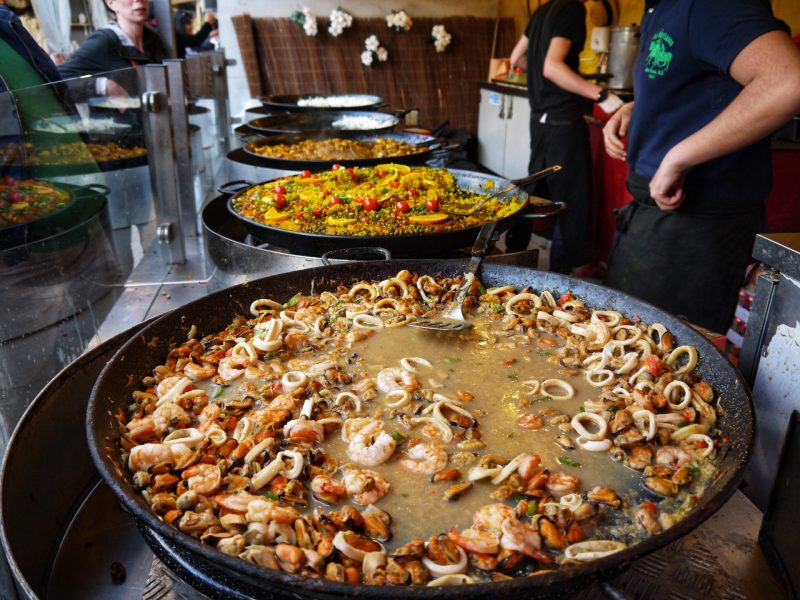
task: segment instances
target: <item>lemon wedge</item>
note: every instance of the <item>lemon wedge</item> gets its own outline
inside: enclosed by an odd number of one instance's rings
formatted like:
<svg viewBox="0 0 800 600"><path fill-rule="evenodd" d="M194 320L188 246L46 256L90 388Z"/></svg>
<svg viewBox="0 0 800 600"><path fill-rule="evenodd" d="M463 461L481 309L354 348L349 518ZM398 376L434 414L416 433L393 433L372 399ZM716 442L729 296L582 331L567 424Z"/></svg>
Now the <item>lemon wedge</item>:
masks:
<svg viewBox="0 0 800 600"><path fill-rule="evenodd" d="M379 169L391 170L393 171L403 173L407 173L411 172L411 167L405 165L394 163L388 163L384 164L378 165L374 168Z"/></svg>
<svg viewBox="0 0 800 600"><path fill-rule="evenodd" d="M287 212L282 212L278 211L271 207L263 216L264 221L273 222L279 222L290 218L291 215Z"/></svg>
<svg viewBox="0 0 800 600"><path fill-rule="evenodd" d="M327 223L332 226L345 226L350 225L356 222L357 218L347 217L337 217L329 216L327 219Z"/></svg>
<svg viewBox="0 0 800 600"><path fill-rule="evenodd" d="M445 213L428 213L430 214L415 215L409 216L409 221L413 223L427 225L433 224L437 224L446 221L449 217L449 215Z"/></svg>

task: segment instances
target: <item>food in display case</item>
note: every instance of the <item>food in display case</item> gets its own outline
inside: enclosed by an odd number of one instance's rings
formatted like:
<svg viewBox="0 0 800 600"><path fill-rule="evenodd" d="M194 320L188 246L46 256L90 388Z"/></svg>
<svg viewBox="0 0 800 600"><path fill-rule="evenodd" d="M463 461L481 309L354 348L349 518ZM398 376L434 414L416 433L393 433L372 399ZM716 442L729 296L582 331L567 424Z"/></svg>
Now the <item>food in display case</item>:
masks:
<svg viewBox="0 0 800 600"><path fill-rule="evenodd" d="M90 142L77 141L64 143L36 144L27 142L22 145L18 144L8 144L2 151L0 164L9 165L17 164L21 165L38 166L79 165L97 162L106 162L144 157L147 152L144 147L136 145L129 146L114 142Z"/></svg>
<svg viewBox="0 0 800 600"><path fill-rule="evenodd" d="M428 147L421 147L389 137L380 137L373 140L360 140L336 138L331 138L319 140L306 139L290 144L267 144L254 146L253 151L259 155L276 158L305 161L327 161L400 157L427 151Z"/></svg>
<svg viewBox="0 0 800 600"><path fill-rule="evenodd" d="M217 550L264 567L340 582L386 585L448 585L498 581L541 573L609 556L674 525L689 513L716 475L715 456L725 445L725 432L718 429L714 390L696 374L697 349L679 344L667 328L600 307L592 307L570 294L506 285L487 289L473 277L440 278L403 271L382 281L361 281L317 294L298 294L286 302L254 297L247 315L238 316L223 331L204 331L201 322L156 365L116 415L122 434L118 440L131 480L160 519ZM455 339L404 326L447 306L463 285L469 289L466 305L474 328Z"/></svg>
<svg viewBox="0 0 800 600"><path fill-rule="evenodd" d="M299 232L354 236L408 235L429 232L455 231L478 226L488 220L501 220L519 211L528 197L521 202L498 198L490 200L473 213L464 215L493 192L494 182L487 180L481 193L459 187L455 173L446 170L429 167L412 167L396 164L386 164L373 167L336 168L320 173L304 172L298 175L251 187L231 198L231 207L240 217L263 225Z"/></svg>
<svg viewBox="0 0 800 600"><path fill-rule="evenodd" d="M32 221L59 211L71 203L72 197L68 192L47 182L33 179L19 180L7 175L0 182L0 229Z"/></svg>

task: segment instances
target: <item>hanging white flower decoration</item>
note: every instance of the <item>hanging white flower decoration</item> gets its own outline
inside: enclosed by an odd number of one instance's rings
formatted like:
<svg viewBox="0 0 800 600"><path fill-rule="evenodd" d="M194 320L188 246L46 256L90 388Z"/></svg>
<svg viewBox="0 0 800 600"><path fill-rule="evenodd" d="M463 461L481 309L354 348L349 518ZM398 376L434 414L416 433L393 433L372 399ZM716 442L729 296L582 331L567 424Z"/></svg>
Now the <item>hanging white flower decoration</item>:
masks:
<svg viewBox="0 0 800 600"><path fill-rule="evenodd" d="M365 39L365 48L371 52L375 52L380 46L380 42L376 35L371 35Z"/></svg>
<svg viewBox="0 0 800 600"><path fill-rule="evenodd" d="M380 41L376 35L371 35L365 39L365 48L361 55L361 62L366 66L371 66L376 58L380 62L386 62L388 59L388 52L385 47L381 46Z"/></svg>
<svg viewBox="0 0 800 600"><path fill-rule="evenodd" d="M388 27L391 31L409 31L413 24L412 18L402 9L399 11L393 11L385 17L386 23Z"/></svg>
<svg viewBox="0 0 800 600"><path fill-rule="evenodd" d="M350 28L353 22L353 18L351 14L340 7L338 7L331 11L328 29L329 34L335 37L337 37L343 33L345 29Z"/></svg>
<svg viewBox="0 0 800 600"><path fill-rule="evenodd" d="M318 29L317 21L316 17L308 7L303 7L301 11L296 11L291 14L290 19L302 25L306 35L312 37L317 35Z"/></svg>
<svg viewBox="0 0 800 600"><path fill-rule="evenodd" d="M443 53L452 40L452 35L446 31L443 25L435 25L432 29L431 34L436 52L439 53Z"/></svg>

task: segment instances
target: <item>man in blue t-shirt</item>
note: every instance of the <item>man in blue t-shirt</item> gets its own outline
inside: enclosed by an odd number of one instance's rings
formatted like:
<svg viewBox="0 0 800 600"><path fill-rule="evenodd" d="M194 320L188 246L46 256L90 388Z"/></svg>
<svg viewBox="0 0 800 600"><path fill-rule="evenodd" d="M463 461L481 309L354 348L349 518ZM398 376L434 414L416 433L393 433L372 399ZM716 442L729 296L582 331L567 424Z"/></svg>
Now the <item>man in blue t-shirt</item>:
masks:
<svg viewBox="0 0 800 600"><path fill-rule="evenodd" d="M634 200L617 214L617 230L605 283L713 330L724 332L730 323L756 232L763 229L763 202L771 186L771 150L768 136L800 110L800 51L790 39L785 24L773 17L767 0L647 0L641 30L641 50L634 69L634 103L626 104L604 127L605 146L610 156L629 162L628 186ZM628 133L627 151L622 137Z"/></svg>
<svg viewBox="0 0 800 600"><path fill-rule="evenodd" d="M617 96L607 93L604 88L583 78L578 72L579 55L585 44L586 32L586 0L551 0L537 9L511 55L511 67L527 68L529 101L531 108L530 133L532 150L528 169L531 173L553 165L561 165L564 171L548 179L545 187L549 192L542 193L538 187L528 190L567 203L567 210L559 217L554 231L550 255L550 270L567 274L573 269L589 262L591 258L591 203L592 189L591 162L588 129L583 117L592 101L599 102L602 109L611 114L623 104ZM507 235L507 248L512 251L524 249L530 237L531 225L522 219Z"/></svg>

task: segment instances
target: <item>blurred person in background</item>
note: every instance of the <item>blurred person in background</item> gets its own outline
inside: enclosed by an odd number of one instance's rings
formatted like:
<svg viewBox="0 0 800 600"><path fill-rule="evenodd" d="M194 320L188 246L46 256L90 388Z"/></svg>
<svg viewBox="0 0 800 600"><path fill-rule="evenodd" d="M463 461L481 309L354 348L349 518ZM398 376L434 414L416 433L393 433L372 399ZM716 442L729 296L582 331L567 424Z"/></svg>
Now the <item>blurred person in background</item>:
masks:
<svg viewBox="0 0 800 600"><path fill-rule="evenodd" d="M114 13L114 20L104 27L98 29L88 37L72 57L58 68L64 79L107 72L153 63L161 63L167 56L166 48L157 31L147 24L149 9L149 0L105 0L108 9ZM98 78L96 94L101 95L127 95L126 87L111 79Z"/></svg>
<svg viewBox="0 0 800 600"><path fill-rule="evenodd" d="M210 47L210 39L215 38L218 34L216 14L212 11L205 12L205 21L201 28L195 33L194 30L194 15L186 10L181 9L175 12L173 17L175 33L177 58L184 58L187 53L187 48L193 50L198 48L203 49Z"/></svg>
<svg viewBox="0 0 800 600"><path fill-rule="evenodd" d="M530 173L555 165L561 165L564 169L529 191L567 204L567 209L558 218L553 233L550 254L550 271L568 273L590 262L592 244L591 221L592 180L589 134L584 117L592 102L599 103L600 109L612 115L623 103L616 95L607 93L605 88L582 77L578 71L580 54L586 42L586 0L551 0L537 9L511 54L510 67L527 69L528 90L531 113L530 125L531 153L529 167ZM525 250L531 235L531 223L521 219L507 234L507 248L511 251Z"/></svg>
<svg viewBox="0 0 800 600"><path fill-rule="evenodd" d="M605 283L716 332L724 333L730 325L756 233L764 229L764 201L772 185L771 144L768 136L800 111L800 50L793 44L785 24L774 17L766 0L727 0L723 2L696 2L692 0L646 0L641 30L641 50L634 68L635 103L626 104L603 128L607 154L629 164L628 188L634 199L617 213L617 229Z"/></svg>

